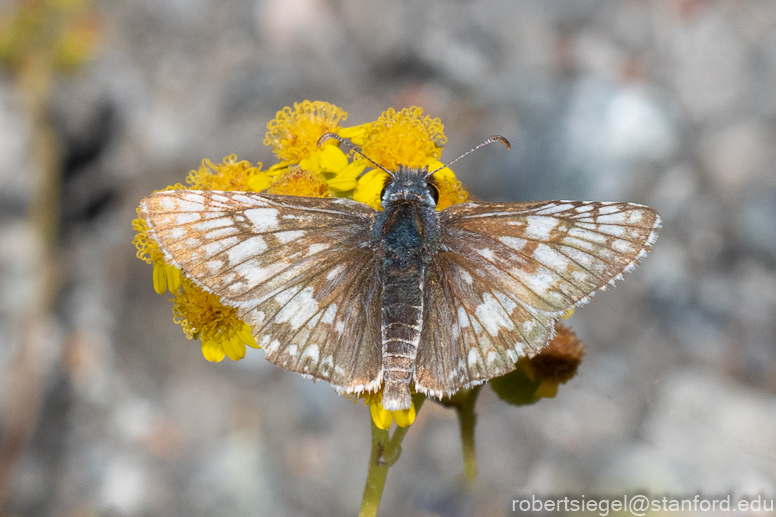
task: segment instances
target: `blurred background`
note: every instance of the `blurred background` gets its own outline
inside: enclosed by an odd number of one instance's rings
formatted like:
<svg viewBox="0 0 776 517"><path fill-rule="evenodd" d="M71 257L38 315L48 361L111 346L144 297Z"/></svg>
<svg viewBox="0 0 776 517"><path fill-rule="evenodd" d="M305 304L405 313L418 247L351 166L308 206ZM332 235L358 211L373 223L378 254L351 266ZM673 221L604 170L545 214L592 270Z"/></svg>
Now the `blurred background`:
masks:
<svg viewBox="0 0 776 517"><path fill-rule="evenodd" d="M512 153L493 145L458 163L454 170L475 196L488 200L591 199L641 202L659 209L665 225L652 255L615 289L600 294L568 321L588 347L580 372L552 398L528 407L507 406L486 388L479 397L477 435L479 478L465 487L456 413L427 402L404 442L403 456L390 471L380 516L510 516L512 498L530 496L614 497L637 492L678 496L776 497L776 5L772 0L415 0L0 0L0 516L336 516L357 514L367 470L370 439L370 411L335 394L330 387L275 368L253 349L243 361L210 364L172 321L171 303L153 291L152 268L135 257L131 224L140 198L181 180L205 158L218 162L228 154L270 166L275 160L262 142L267 124L281 108L305 99L330 101L349 111L348 126L375 120L385 108L418 105L444 122L449 140L443 158L452 159L493 133L512 141Z"/></svg>

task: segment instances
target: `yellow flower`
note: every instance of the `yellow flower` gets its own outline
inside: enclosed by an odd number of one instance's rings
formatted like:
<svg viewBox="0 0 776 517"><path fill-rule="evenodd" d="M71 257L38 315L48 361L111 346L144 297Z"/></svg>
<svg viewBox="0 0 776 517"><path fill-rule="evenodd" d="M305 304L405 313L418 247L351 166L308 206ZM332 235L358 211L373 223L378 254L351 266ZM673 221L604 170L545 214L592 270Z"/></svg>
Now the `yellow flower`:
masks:
<svg viewBox="0 0 776 517"><path fill-rule="evenodd" d="M298 165L302 168L313 172L336 174L348 165L347 155L340 150L336 140L329 140L319 147L317 143L323 134L329 132L339 133L340 128L339 123L347 118L347 113L339 107L326 102L305 100L301 103L295 103L293 108L287 107L277 113L276 117L267 126L268 130L263 144L271 147L280 161L268 170L272 176L291 165Z"/></svg>
<svg viewBox="0 0 776 517"><path fill-rule="evenodd" d="M203 290L198 287L189 279L184 277L182 282L180 291L174 299L173 320L181 326L188 339L200 338L203 355L208 361L219 362L226 356L233 360L238 360L244 358L246 352L245 347L259 348L252 335L249 326L239 319L235 309L222 304L219 297Z"/></svg>
<svg viewBox="0 0 776 517"><path fill-rule="evenodd" d="M190 171L186 179L192 190L248 191L259 192L269 187L273 180L267 173L261 170L261 163L254 166L247 161L238 161L236 156L233 154L224 158L223 163L213 164L209 159L204 159L199 169Z"/></svg>
<svg viewBox="0 0 776 517"><path fill-rule="evenodd" d="M391 108L383 113L370 127L360 126L356 134L359 140L353 142L362 143L362 153L390 171L394 171L401 165L412 167L428 167L429 171L443 168L433 176L440 194L437 210L442 210L453 204L464 202L468 195L457 180L452 170L445 168L441 160L442 146L446 141L443 124L438 118L433 119L423 113L420 107L409 107L398 112ZM354 200L365 203L377 210L382 210L380 196L388 175L380 169L372 169L358 179L353 196ZM368 162L363 159L356 159L353 163L368 166ZM343 171L334 180L340 180L347 173Z"/></svg>
<svg viewBox="0 0 776 517"><path fill-rule="evenodd" d="M292 195L297 196L318 197L322 198L331 197L331 190L320 174L294 166L287 169L277 179L266 191L271 194Z"/></svg>
<svg viewBox="0 0 776 517"><path fill-rule="evenodd" d="M382 391L374 393L366 393L361 396L364 400L365 405L369 405L372 418L376 426L380 429L385 430L389 429L394 420L399 427L407 427L414 422L416 415L416 410L413 402L410 409L406 410L392 411L385 410L381 403L382 395Z"/></svg>
<svg viewBox="0 0 776 517"><path fill-rule="evenodd" d="M442 151L442 146L447 140L443 132L444 128L440 120L424 116L422 108L416 107L409 107L397 112L391 108L386 111L372 124L372 128L363 136L362 152L376 162L391 171L396 170L401 165L416 167L422 167L440 159Z"/></svg>

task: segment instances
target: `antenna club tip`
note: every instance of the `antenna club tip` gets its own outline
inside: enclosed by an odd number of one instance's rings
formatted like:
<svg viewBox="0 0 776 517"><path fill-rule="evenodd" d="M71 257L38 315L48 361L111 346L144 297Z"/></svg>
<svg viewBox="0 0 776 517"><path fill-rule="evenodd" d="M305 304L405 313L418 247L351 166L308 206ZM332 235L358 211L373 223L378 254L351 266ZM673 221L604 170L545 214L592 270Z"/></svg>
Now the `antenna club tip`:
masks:
<svg viewBox="0 0 776 517"><path fill-rule="evenodd" d="M317 142L317 146L319 147L325 142L331 139L335 139L341 141L342 141L341 137L337 134L332 132L326 132L319 138Z"/></svg>
<svg viewBox="0 0 776 517"><path fill-rule="evenodd" d="M500 135L492 135L490 138L491 141L497 141L503 144L507 149L507 150L511 150L511 145L509 141L504 137ZM319 144L320 146L320 141Z"/></svg>

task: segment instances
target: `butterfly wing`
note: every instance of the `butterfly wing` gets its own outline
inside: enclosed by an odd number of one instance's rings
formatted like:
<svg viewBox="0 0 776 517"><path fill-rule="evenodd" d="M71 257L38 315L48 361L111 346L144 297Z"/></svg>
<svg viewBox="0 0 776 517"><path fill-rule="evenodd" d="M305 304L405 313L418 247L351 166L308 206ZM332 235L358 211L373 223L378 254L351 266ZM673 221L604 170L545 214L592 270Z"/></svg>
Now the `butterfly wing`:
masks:
<svg viewBox="0 0 776 517"><path fill-rule="evenodd" d="M342 392L375 391L382 381L381 348L379 325L373 324L380 319L380 284L377 280L374 253L370 233L375 211L366 205L343 199L326 199L238 192L172 190L155 193L141 202L141 213L152 229L151 235L159 242L168 260L180 268L199 285L220 297L224 304L236 308L240 318L250 325L253 334L271 362L283 368L329 382Z"/></svg>
<svg viewBox="0 0 776 517"><path fill-rule="evenodd" d="M510 372L519 356L536 354L554 336L554 321L572 307L585 303L591 295L617 280L646 256L657 237L660 220L654 209L637 204L563 201L533 203L466 203L452 206L440 214L440 248L428 269L424 305L425 314L415 375L415 388L438 397Z"/></svg>

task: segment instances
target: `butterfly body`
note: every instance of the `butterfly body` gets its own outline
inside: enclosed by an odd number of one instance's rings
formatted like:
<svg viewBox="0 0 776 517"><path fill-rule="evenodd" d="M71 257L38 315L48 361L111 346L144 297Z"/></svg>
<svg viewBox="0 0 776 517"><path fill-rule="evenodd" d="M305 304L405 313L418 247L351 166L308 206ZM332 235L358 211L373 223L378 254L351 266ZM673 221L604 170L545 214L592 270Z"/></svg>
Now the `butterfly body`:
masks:
<svg viewBox="0 0 776 517"><path fill-rule="evenodd" d="M388 410L408 409L411 405L410 389L423 323L424 298L423 291L426 278L426 270L436 252L438 225L435 203L425 179L427 169L406 168L402 167L397 170L393 179L386 187L382 199L383 211L376 214L373 235L379 236L377 249L380 281L382 286L381 305L382 366L384 375L383 407Z"/></svg>
<svg viewBox="0 0 776 517"><path fill-rule="evenodd" d="M410 408L410 389L438 398L512 371L519 357L534 355L551 341L557 319L630 271L646 256L657 237L661 219L653 209L639 204L572 201L505 203L462 203L436 212L433 182L424 169L401 167L391 176L382 197L383 211L347 199L286 196L257 193L177 190L154 193L141 201L141 213L168 260L206 290L216 294L248 324L269 361L285 369L329 382L341 393L383 392L383 408L394 410Z"/></svg>

